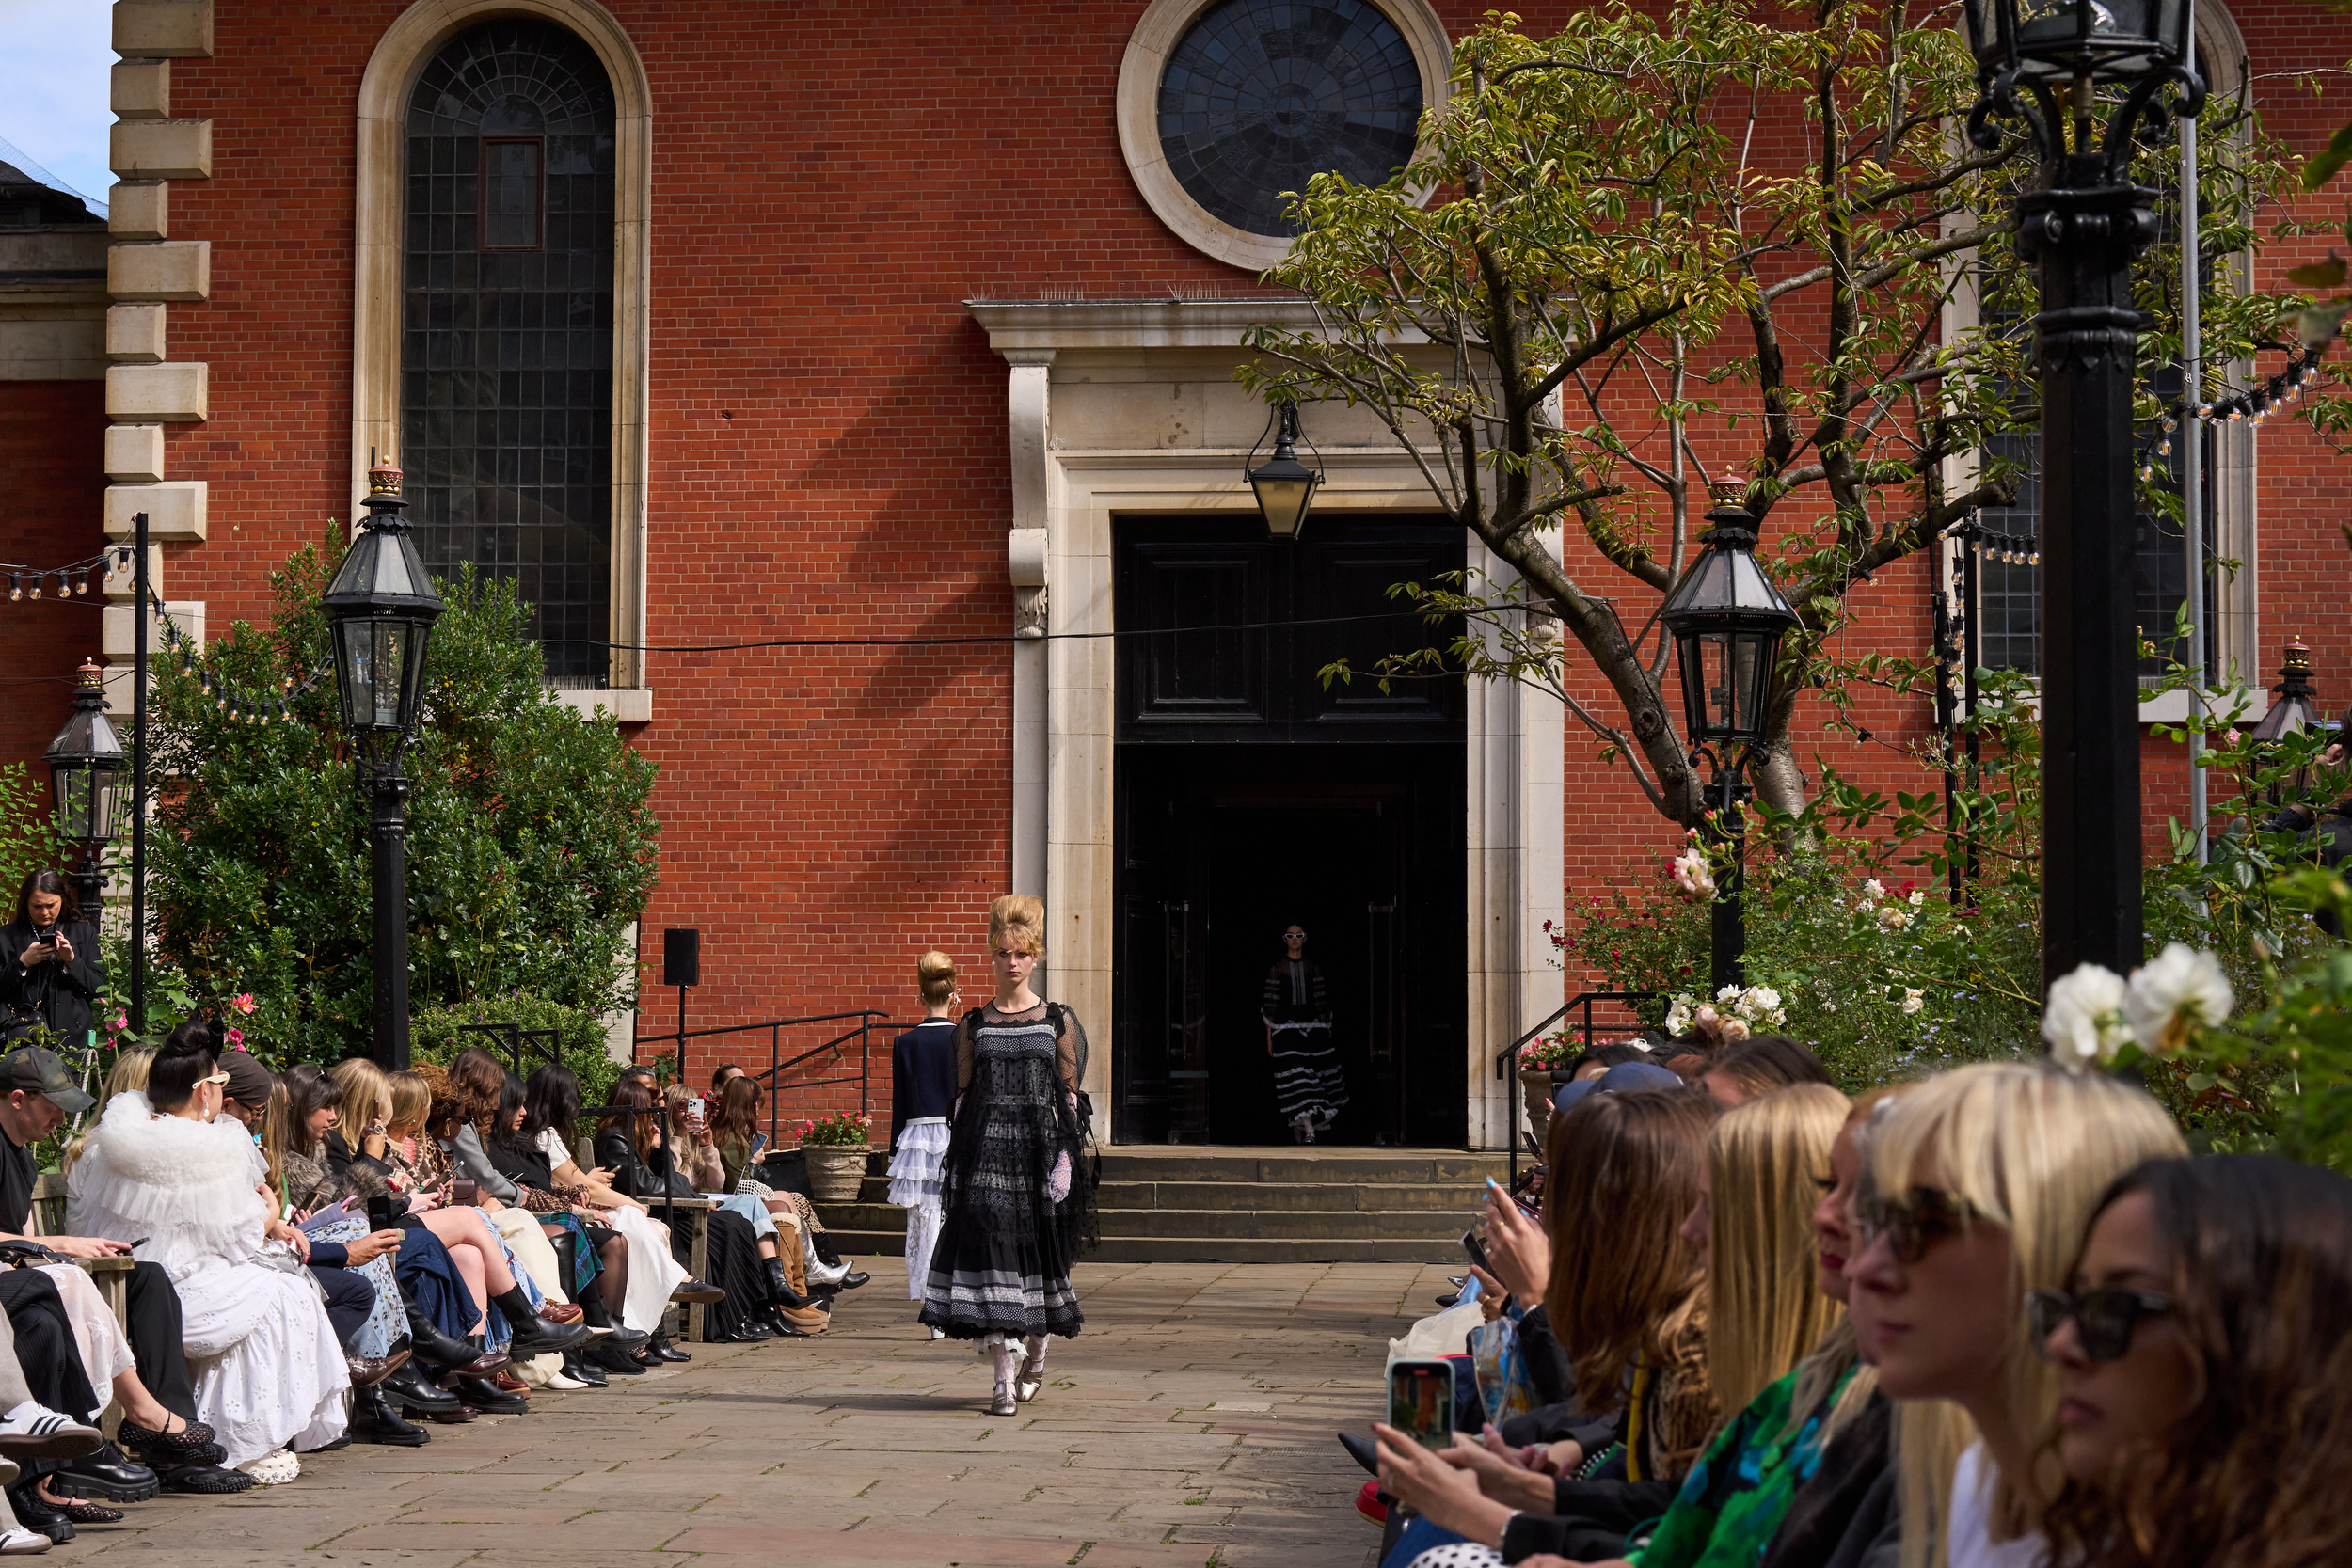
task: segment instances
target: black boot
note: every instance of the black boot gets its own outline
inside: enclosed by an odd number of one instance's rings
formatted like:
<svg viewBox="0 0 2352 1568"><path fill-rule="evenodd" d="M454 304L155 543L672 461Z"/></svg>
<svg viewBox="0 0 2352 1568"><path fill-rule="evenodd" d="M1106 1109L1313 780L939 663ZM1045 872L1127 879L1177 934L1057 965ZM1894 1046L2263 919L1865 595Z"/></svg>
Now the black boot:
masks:
<svg viewBox="0 0 2352 1568"><path fill-rule="evenodd" d="M583 1322L593 1329L601 1328L610 1330L610 1334L596 1337L601 1342L613 1343L632 1350L644 1344L649 1337L644 1331L631 1328L614 1321L601 1300L600 1278L578 1299L583 1312Z"/></svg>
<svg viewBox="0 0 2352 1568"><path fill-rule="evenodd" d="M462 1402L455 1395L440 1389L425 1373L414 1358L405 1363L375 1386L391 1405L407 1413L430 1416L454 1414Z"/></svg>
<svg viewBox="0 0 2352 1568"><path fill-rule="evenodd" d="M691 1360L691 1354L675 1347L664 1333L657 1333L652 1337L645 1353L664 1362L684 1363Z"/></svg>
<svg viewBox="0 0 2352 1568"><path fill-rule="evenodd" d="M387 1399L380 1386L355 1390L349 1433L356 1443L409 1448L425 1446L431 1439L424 1428L405 1420Z"/></svg>
<svg viewBox="0 0 2352 1568"><path fill-rule="evenodd" d="M156 1496L161 1487L154 1470L132 1460L111 1441L92 1453L67 1462L65 1467L48 1477L51 1493L66 1498L103 1498L115 1502L142 1502Z"/></svg>
<svg viewBox="0 0 2352 1568"><path fill-rule="evenodd" d="M404 1291L403 1298L409 1328L410 1346L415 1358L441 1367L464 1365L473 1360L479 1353L464 1341L439 1331L426 1313Z"/></svg>
<svg viewBox="0 0 2352 1568"><path fill-rule="evenodd" d="M767 1284L774 1300L783 1306L797 1309L804 1309L812 1305L812 1298L790 1288L787 1275L780 1259L767 1257L763 1261Z"/></svg>
<svg viewBox="0 0 2352 1568"><path fill-rule="evenodd" d="M563 1371L566 1377L595 1387L605 1387L610 1384L604 1370L588 1360L582 1348L576 1348L563 1353Z"/></svg>
<svg viewBox="0 0 2352 1568"><path fill-rule="evenodd" d="M627 1350L617 1345L610 1338L594 1341L583 1350L583 1357L611 1374L630 1377L643 1375L646 1369Z"/></svg>
<svg viewBox="0 0 2352 1568"><path fill-rule="evenodd" d="M577 1347L592 1337L592 1329L584 1321L567 1325L555 1323L540 1317L519 1284L492 1300L513 1333L507 1351L513 1359L524 1359L543 1354L556 1354Z"/></svg>
<svg viewBox="0 0 2352 1568"><path fill-rule="evenodd" d="M62 1511L40 1497L38 1481L27 1480L8 1485L7 1494L19 1523L25 1528L48 1536L53 1544L62 1544L74 1539L75 1528Z"/></svg>
<svg viewBox="0 0 2352 1568"><path fill-rule="evenodd" d="M530 1403L524 1397L507 1393L487 1377L461 1376L455 1380L455 1386L452 1390L463 1403L485 1414L526 1414Z"/></svg>

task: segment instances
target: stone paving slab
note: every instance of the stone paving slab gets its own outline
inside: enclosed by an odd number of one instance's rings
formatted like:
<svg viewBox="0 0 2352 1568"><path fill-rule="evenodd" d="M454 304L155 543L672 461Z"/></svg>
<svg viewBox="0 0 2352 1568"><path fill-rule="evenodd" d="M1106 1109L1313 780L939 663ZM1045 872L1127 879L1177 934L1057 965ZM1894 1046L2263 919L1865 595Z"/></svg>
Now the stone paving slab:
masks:
<svg viewBox="0 0 2352 1568"><path fill-rule="evenodd" d="M425 1449L353 1449L310 1458L294 1484L230 1498L165 1497L131 1508L123 1525L86 1528L48 1561L188 1568L670 1568L828 1561L890 1568L1375 1568L1377 1535L1351 1508L1363 1476L1330 1436L1375 1418L1386 1339L1434 1308L1445 1268L1412 1264L1085 1264L1076 1275L1089 1331L1051 1348L1047 1390L1012 1418L987 1415L991 1373L970 1347L926 1338L886 1262L869 1287L843 1297L833 1332L815 1340L692 1347L693 1362L595 1392L534 1397L532 1414L439 1428Z"/></svg>

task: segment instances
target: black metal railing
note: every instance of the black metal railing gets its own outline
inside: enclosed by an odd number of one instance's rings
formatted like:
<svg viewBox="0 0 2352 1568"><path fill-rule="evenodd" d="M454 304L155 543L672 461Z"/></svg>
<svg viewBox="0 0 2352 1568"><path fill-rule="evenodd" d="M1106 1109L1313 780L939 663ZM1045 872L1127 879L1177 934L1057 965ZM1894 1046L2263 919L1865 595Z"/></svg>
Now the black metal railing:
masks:
<svg viewBox="0 0 2352 1568"><path fill-rule="evenodd" d="M890 1022L888 1011L878 1009L857 1010L638 1037L636 1048L675 1042L677 1081L691 1084L688 1042L768 1033L771 1062L765 1070L747 1073L762 1083L769 1112L769 1148L777 1146L785 1088L796 1093L857 1083L860 1116L871 1115L871 1037L877 1025ZM841 1063L846 1044L852 1038L858 1041L856 1069L829 1077L798 1079L787 1083L784 1075L823 1054ZM855 1024L788 1058L783 1054L785 1031L803 1026L841 1022L855 1019ZM706 1060L715 1060L729 1053L707 1051Z"/></svg>
<svg viewBox="0 0 2352 1568"><path fill-rule="evenodd" d="M517 1078L528 1078L531 1069L526 1066L525 1053L526 1046L532 1048L548 1064L563 1065L560 1031L553 1028L527 1030L513 1022L485 1022L460 1025L456 1031L462 1034L483 1034L503 1044L513 1065L512 1069Z"/></svg>
<svg viewBox="0 0 2352 1568"><path fill-rule="evenodd" d="M1495 1075L1507 1083L1507 1126L1510 1149L1510 1183L1516 1191L1521 1138L1518 1074L1514 1064L1521 1052L1565 1016L1581 1007L1582 1019L1579 1026L1585 1049L1592 1047L1594 1028L1593 1005L1598 1002L1626 1003L1653 1000L1663 994L1653 990L1603 990L1584 992L1567 1002L1498 1053L1494 1067Z"/></svg>

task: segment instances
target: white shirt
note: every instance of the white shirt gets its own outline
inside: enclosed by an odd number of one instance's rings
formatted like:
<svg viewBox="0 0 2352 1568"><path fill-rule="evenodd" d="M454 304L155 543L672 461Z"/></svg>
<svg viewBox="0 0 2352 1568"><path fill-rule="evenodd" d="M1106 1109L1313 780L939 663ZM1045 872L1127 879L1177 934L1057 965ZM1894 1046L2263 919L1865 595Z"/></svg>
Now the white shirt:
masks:
<svg viewBox="0 0 2352 1568"><path fill-rule="evenodd" d="M1957 1463L1952 1484L1950 1537L1947 1549L1947 1568L2044 1568L2049 1557L2046 1540L2038 1531L1997 1544L1990 1537L1992 1495L1998 1473L1980 1441L1967 1448Z"/></svg>

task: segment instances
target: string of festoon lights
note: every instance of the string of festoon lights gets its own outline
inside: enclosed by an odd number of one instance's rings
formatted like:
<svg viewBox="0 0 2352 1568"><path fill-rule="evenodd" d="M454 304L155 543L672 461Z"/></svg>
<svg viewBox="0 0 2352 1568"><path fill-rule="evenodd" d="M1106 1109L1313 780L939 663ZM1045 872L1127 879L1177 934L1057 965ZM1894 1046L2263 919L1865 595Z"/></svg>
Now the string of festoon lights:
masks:
<svg viewBox="0 0 2352 1568"><path fill-rule="evenodd" d="M2257 426L2272 414L2298 401L2342 325L2332 325L2316 343L2297 342L2284 368L2262 384L2191 408L2185 403L2160 420L2155 437L2142 449L2136 467L2142 481L2156 478L2160 459L2171 455L2173 436L2186 418L2213 423L2246 422Z"/></svg>
<svg viewBox="0 0 2352 1568"><path fill-rule="evenodd" d="M148 605L161 639L163 657L176 661L183 673L195 675L201 699L232 721L256 724L289 718L295 701L314 688L327 673L324 666L300 678L282 677L271 696L256 696L235 690L201 661L196 641L177 626L160 596L149 591ZM73 598L102 589L110 570L130 571L134 553L132 546L113 546L96 555L58 566L41 567L0 561L0 573L7 576L8 603Z"/></svg>

